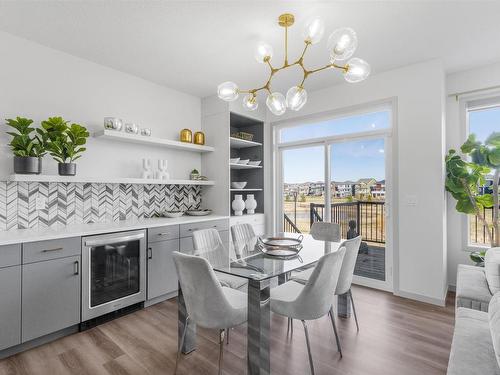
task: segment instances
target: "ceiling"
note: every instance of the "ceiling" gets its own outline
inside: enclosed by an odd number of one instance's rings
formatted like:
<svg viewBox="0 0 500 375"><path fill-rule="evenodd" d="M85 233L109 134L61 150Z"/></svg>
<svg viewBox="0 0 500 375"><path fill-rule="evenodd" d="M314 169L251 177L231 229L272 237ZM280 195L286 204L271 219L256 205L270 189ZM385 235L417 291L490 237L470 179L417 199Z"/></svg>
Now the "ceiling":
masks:
<svg viewBox="0 0 500 375"><path fill-rule="evenodd" d="M108 1L4 1L0 2L0 29L42 44L190 94L202 97L213 95L219 83L227 80L236 81L241 88L250 88L264 83L268 75L267 67L256 62L253 57L254 45L262 39L274 46L276 66L283 58L283 31L276 23L277 16L285 11L296 15L296 23L290 30L290 59L299 54L303 45L301 35L303 23L310 17L318 15L325 20L326 30L324 40L311 47L304 64L311 69L328 63L326 44L327 35L338 27L349 26L356 30L360 45L355 55L369 61L373 74L418 62L436 58L442 59L447 73L500 61L500 2L462 1L377 2L257 1ZM325 71L309 77L305 89L313 90L332 85L342 80L339 71ZM300 72L291 68L290 72L280 72L273 81L274 89L283 92L299 80Z"/></svg>

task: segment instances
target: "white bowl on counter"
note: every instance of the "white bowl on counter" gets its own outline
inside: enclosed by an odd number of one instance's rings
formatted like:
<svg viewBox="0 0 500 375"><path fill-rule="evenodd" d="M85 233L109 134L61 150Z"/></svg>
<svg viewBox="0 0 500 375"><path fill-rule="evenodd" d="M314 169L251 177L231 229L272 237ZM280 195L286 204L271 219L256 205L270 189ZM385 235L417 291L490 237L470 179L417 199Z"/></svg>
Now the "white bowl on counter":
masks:
<svg viewBox="0 0 500 375"><path fill-rule="evenodd" d="M169 218L177 218L183 216L185 212L183 211L163 211L162 214L162 216Z"/></svg>
<svg viewBox="0 0 500 375"><path fill-rule="evenodd" d="M232 188L237 189L241 189L246 188L244 187L248 184L247 183L246 181L242 182L231 182L231 184Z"/></svg>

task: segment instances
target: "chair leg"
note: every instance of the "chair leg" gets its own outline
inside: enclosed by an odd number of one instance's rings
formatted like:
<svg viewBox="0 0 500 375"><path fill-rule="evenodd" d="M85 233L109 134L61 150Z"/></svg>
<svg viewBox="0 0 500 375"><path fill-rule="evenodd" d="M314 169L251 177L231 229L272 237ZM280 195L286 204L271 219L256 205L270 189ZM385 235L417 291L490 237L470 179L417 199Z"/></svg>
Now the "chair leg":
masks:
<svg viewBox="0 0 500 375"><path fill-rule="evenodd" d="M186 334L188 327L189 319L189 315L186 319L183 332L182 335L180 344L178 348L176 359L176 361L174 375L177 374L178 363L180 358L182 347L183 347Z"/></svg>
<svg viewBox="0 0 500 375"><path fill-rule="evenodd" d="M226 329L226 345L229 345L229 339L230 329L228 329L230 328Z"/></svg>
<svg viewBox="0 0 500 375"><path fill-rule="evenodd" d="M221 329L219 333L219 357L218 366L219 370L217 374L222 375L223 354L224 342L224 338L225 330L223 329Z"/></svg>
<svg viewBox="0 0 500 375"><path fill-rule="evenodd" d="M331 321L335 336L338 350L340 354L341 359L342 357L342 351L340 341L336 327L334 318L333 307L331 307L330 310L329 314L331 319Z"/></svg>
<svg viewBox="0 0 500 375"><path fill-rule="evenodd" d="M348 293L351 301L353 312L354 315L357 328L358 333L359 331L359 326L356 311L354 302L351 289L350 288Z"/></svg>
<svg viewBox="0 0 500 375"><path fill-rule="evenodd" d="M312 356L311 351L310 343L307 326L305 321L303 319L302 322L304 329L306 340L307 347L309 360L311 372L311 375L313 375L315 374Z"/></svg>

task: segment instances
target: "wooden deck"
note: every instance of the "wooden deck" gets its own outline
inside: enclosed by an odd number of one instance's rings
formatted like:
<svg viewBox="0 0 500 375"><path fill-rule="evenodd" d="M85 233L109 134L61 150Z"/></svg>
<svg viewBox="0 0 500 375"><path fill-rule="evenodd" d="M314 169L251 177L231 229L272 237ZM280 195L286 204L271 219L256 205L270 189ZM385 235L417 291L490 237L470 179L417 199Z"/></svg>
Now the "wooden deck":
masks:
<svg viewBox="0 0 500 375"><path fill-rule="evenodd" d="M449 298L447 308L442 308L397 297L392 294L361 287L352 287L360 322L360 332L357 334L354 319L337 319L339 332L343 347L344 356L341 360L336 350L331 324L326 317L308 323L317 375L442 375L446 373L454 321L454 297ZM0 375L49 375L70 374L87 375L126 375L173 374L177 341L177 308L175 298L106 323L87 331L72 335L0 361ZM276 375L303 375L310 374L304 335L300 323L296 323L293 338L287 337L287 319L273 314L271 322L272 333L271 350L271 374ZM182 356L178 374L217 374L217 332L199 328L198 333L198 350L186 356ZM230 345L225 346L224 374L246 374L246 325L232 330Z"/></svg>

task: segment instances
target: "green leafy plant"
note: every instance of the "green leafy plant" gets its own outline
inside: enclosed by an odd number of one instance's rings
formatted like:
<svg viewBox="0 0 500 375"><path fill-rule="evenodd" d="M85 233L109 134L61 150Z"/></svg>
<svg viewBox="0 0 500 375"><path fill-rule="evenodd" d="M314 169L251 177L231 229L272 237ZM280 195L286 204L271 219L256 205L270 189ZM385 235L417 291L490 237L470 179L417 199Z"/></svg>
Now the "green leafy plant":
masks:
<svg viewBox="0 0 500 375"><path fill-rule="evenodd" d="M85 127L75 123L69 125L69 121L64 120L62 117L52 117L47 120L41 122L42 128L46 133L46 147L48 152L54 159L60 163L71 163L80 158L82 153L86 151L86 147L83 147L86 143L89 133Z"/></svg>
<svg viewBox="0 0 500 375"><path fill-rule="evenodd" d="M31 119L20 117L16 117L16 119L6 119L6 125L16 130L6 132L13 137L9 145L14 155L20 157L42 157L46 152L45 146L46 140L45 133L40 129L32 126L33 120Z"/></svg>
<svg viewBox="0 0 500 375"><path fill-rule="evenodd" d="M500 167L500 132L495 132L490 135L484 143L477 141L475 135L471 134L467 140L460 148L463 155L459 155L454 149L450 149L445 159L446 167L446 189L456 200L456 210L463 213L476 215L486 229L486 234L491 246L499 246L500 242L499 217L499 189ZM485 192L481 194L479 188L485 185L486 175L493 174L492 194ZM486 220L483 214L484 208L493 208L493 218L491 226ZM489 229L493 229L493 237L492 237Z"/></svg>

